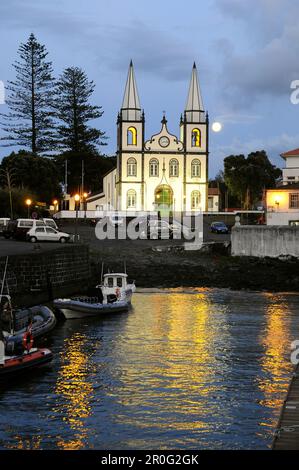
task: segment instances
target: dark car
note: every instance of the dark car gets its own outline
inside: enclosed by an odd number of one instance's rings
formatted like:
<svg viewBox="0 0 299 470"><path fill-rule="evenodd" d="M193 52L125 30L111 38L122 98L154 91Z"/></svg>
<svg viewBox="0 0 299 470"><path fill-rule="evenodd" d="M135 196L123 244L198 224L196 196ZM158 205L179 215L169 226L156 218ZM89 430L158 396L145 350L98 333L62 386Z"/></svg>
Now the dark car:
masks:
<svg viewBox="0 0 299 470"><path fill-rule="evenodd" d="M26 235L29 230L34 227L39 226L45 226L45 224L42 220L28 219L19 219L15 220L11 220L3 231L3 235L6 239L13 238L17 240L26 240Z"/></svg>
<svg viewBox="0 0 299 470"><path fill-rule="evenodd" d="M227 234L229 233L229 229L227 225L223 222L219 222L221 221L217 222L213 222L210 227L212 233L216 233Z"/></svg>

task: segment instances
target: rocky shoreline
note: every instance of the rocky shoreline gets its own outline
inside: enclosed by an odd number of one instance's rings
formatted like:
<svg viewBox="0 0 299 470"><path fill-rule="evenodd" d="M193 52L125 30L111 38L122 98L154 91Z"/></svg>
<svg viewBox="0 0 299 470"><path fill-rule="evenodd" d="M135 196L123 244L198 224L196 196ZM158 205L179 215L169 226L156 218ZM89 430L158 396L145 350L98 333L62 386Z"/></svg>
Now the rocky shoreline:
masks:
<svg viewBox="0 0 299 470"><path fill-rule="evenodd" d="M135 249L124 255L123 250L119 250L112 249L91 251L92 278L97 281L100 277L101 261L112 271L116 272L123 269L123 263L126 262L127 271L130 278L135 279L138 286L148 288L192 287L228 288L236 290L246 289L260 291L299 292L299 260L295 258L283 259L244 257L233 257L226 253L223 247L217 247L211 252L185 251L181 249L168 251L164 249L160 251L149 248L141 249Z"/></svg>

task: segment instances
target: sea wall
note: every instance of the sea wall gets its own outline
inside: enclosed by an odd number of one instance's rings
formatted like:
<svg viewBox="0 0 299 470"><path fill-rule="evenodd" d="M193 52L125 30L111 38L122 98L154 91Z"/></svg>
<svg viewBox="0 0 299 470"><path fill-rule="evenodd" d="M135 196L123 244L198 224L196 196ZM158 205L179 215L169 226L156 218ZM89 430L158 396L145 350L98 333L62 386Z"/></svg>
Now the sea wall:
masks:
<svg viewBox="0 0 299 470"><path fill-rule="evenodd" d="M299 258L299 227L279 226L236 226L232 228L231 245L231 252L233 256L242 256L269 257L276 258L282 256L290 256Z"/></svg>
<svg viewBox="0 0 299 470"><path fill-rule="evenodd" d="M45 302L57 296L66 295L77 292L88 286L90 279L90 269L89 250L88 246L82 245L68 245L61 248L54 250L29 254L9 256L7 275L6 277L10 293L16 302L29 305ZM0 257L0 279L2 279L6 261L6 257ZM5 285L4 293L7 290Z"/></svg>

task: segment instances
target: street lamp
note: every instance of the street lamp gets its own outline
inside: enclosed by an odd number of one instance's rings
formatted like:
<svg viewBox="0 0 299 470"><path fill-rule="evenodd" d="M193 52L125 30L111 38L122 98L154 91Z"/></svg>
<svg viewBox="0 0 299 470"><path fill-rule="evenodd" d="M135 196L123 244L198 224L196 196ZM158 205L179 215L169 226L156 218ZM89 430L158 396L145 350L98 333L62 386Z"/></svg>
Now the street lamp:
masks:
<svg viewBox="0 0 299 470"><path fill-rule="evenodd" d="M25 202L27 206L27 213L29 219L30 217L29 218L30 213L30 207L32 203L32 201L29 197Z"/></svg>
<svg viewBox="0 0 299 470"><path fill-rule="evenodd" d="M84 213L84 218L86 218L86 201L88 194L89 193L85 192L83 193L83 197Z"/></svg>
<svg viewBox="0 0 299 470"><path fill-rule="evenodd" d="M80 201L80 196L81 195L77 194L74 196L75 204L76 215L75 226L75 242L78 241L78 209Z"/></svg>
<svg viewBox="0 0 299 470"><path fill-rule="evenodd" d="M56 200L53 200L54 212L57 212L58 200L54 199Z"/></svg>

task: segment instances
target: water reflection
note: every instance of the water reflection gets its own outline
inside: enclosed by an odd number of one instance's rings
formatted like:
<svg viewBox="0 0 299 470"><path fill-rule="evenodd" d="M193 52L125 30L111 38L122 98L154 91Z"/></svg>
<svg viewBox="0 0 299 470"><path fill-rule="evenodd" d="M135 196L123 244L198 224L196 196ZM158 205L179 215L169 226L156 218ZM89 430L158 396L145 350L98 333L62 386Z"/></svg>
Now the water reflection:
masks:
<svg viewBox="0 0 299 470"><path fill-rule="evenodd" d="M289 346L295 332L299 331L299 296L241 292L210 289L196 289L189 292L176 289L168 293L134 294L134 310L128 314L112 315L99 320L66 322L54 331L52 346L56 357L48 373L0 394L0 448L81 449L142 449L265 448L271 444L273 430L289 379Z"/></svg>
<svg viewBox="0 0 299 470"><path fill-rule="evenodd" d="M287 386L284 378L285 374L291 371L292 367L290 361L287 361L285 356L288 350L290 350L291 338L290 325L291 313L286 298L280 294L269 294L264 294L267 301L265 308L265 318L266 324L260 340L264 348L264 353L261 357L261 364L264 374L258 380L259 387L264 395L264 399L260 401L262 405L279 410L281 403L281 396L286 390Z"/></svg>
<svg viewBox="0 0 299 470"><path fill-rule="evenodd" d="M216 319L214 313L215 307L206 293L196 293L189 295L173 292L169 294L156 294L151 305L151 311L144 315L129 317L123 336L130 337L133 328L141 333L134 340L134 344L129 341L122 341L117 345L121 352L122 371L123 375L119 393L116 399L125 411L116 416L117 421L128 426L134 426L147 431L154 430L158 433L171 430L179 434L184 431L201 430L209 431L214 424L206 417L212 415L218 405L212 398L219 387L216 377L218 373L218 327L224 335L226 327L226 317L219 315ZM225 310L225 306L217 306L217 311ZM135 309L139 310L141 306L135 301ZM143 296L143 304L147 303L145 296ZM128 408L135 411L129 414ZM131 357L133 353L137 360Z"/></svg>
<svg viewBox="0 0 299 470"><path fill-rule="evenodd" d="M58 448L69 450L73 449L77 450L84 447L84 443L88 434L88 430L85 425L85 419L89 417L91 413L91 407L90 403L93 393L93 388L89 378L91 372L88 355L84 349L85 346L88 341L87 337L79 333L74 333L71 337L65 340L63 349L60 354L61 360L61 366L58 372L58 376L55 391L58 396L59 405L55 406L54 410L64 422L68 424L71 431L72 439L60 438L57 443Z"/></svg>

